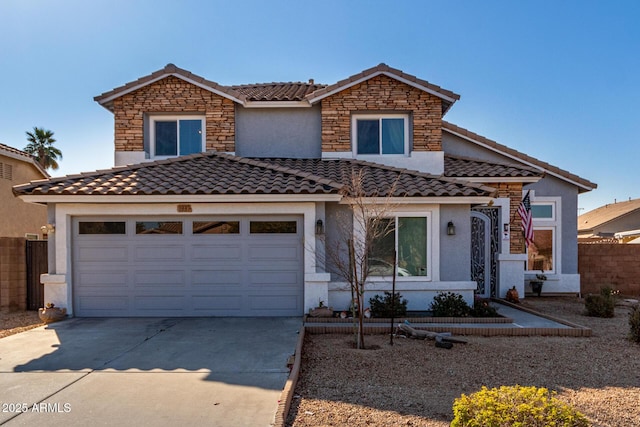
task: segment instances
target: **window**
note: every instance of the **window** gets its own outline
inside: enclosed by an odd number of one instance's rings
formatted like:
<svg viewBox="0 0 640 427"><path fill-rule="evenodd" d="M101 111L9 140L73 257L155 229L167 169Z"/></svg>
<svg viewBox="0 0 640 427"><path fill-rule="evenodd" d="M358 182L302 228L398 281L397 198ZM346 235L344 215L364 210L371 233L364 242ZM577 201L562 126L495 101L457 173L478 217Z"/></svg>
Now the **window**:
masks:
<svg viewBox="0 0 640 427"><path fill-rule="evenodd" d="M560 198L554 197L535 197L535 194L532 198L531 208L534 236L533 241L527 248L527 271L531 273L538 273L542 271L549 273L553 273L559 271L558 258L557 256L560 252L560 243L558 236L561 226L559 219L559 214Z"/></svg>
<svg viewBox="0 0 640 427"><path fill-rule="evenodd" d="M195 116L184 116L180 117L164 116L156 116L151 118L150 124L151 136L150 134L151 157L165 157L198 153L203 151L204 131L204 118Z"/></svg>
<svg viewBox="0 0 640 427"><path fill-rule="evenodd" d="M250 221L250 234L293 234L297 233L297 221Z"/></svg>
<svg viewBox="0 0 640 427"><path fill-rule="evenodd" d="M397 275L402 277L413 276L427 276L428 270L427 260L428 256L427 233L427 217L413 217L398 216L398 217L381 220L378 226L383 230L392 230L392 232L383 235L374 241L369 252L369 276L391 276L395 262L394 255L394 249L397 257Z"/></svg>
<svg viewBox="0 0 640 427"><path fill-rule="evenodd" d="M161 222L147 221L140 222L139 220L136 224L136 234L182 234L183 225L181 221L165 221Z"/></svg>
<svg viewBox="0 0 640 427"><path fill-rule="evenodd" d="M126 234L126 222L108 221L94 221L90 222L86 221L80 221L79 224L79 234L91 234L95 235L114 234Z"/></svg>
<svg viewBox="0 0 640 427"><path fill-rule="evenodd" d="M354 115L352 119L353 144L356 155L403 155L408 153L408 116L401 114L391 114L387 115Z"/></svg>
<svg viewBox="0 0 640 427"><path fill-rule="evenodd" d="M240 234L240 225L239 221L193 221L193 234Z"/></svg>

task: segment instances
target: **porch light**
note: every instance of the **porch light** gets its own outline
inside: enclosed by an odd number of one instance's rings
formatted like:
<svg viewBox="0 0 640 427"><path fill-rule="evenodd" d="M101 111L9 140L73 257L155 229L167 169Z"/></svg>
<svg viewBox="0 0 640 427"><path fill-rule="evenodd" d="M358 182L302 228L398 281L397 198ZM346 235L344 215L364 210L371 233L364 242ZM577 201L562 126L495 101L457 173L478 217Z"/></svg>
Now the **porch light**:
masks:
<svg viewBox="0 0 640 427"><path fill-rule="evenodd" d="M317 235L321 235L324 234L324 225L322 220L320 219L319 218L316 222L315 234Z"/></svg>
<svg viewBox="0 0 640 427"><path fill-rule="evenodd" d="M449 221L447 225L447 235L455 235L455 226L452 221Z"/></svg>

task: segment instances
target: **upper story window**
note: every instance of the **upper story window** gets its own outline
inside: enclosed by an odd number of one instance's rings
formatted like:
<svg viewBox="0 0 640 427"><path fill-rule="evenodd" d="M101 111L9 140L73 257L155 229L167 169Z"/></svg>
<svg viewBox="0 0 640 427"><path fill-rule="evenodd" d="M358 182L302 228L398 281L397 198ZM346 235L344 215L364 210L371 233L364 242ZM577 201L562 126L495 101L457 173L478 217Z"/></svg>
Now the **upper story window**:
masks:
<svg viewBox="0 0 640 427"><path fill-rule="evenodd" d="M201 116L154 116L150 118L150 145L151 157L166 157L192 154L205 151L204 147L205 135L205 119Z"/></svg>
<svg viewBox="0 0 640 427"><path fill-rule="evenodd" d="M358 114L352 116L352 124L353 144L355 155L404 155L408 154L408 139L409 120L408 115L402 114Z"/></svg>

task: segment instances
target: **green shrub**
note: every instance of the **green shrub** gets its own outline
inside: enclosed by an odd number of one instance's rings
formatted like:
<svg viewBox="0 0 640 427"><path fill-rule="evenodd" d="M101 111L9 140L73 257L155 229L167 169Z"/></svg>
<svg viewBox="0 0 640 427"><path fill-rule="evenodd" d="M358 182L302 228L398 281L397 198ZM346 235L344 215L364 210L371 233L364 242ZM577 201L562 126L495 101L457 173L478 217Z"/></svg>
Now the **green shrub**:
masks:
<svg viewBox="0 0 640 427"><path fill-rule="evenodd" d="M614 317L615 313L616 293L610 288L604 286L601 290L600 294L596 295L590 294L585 297L585 303L586 313L588 316L608 318Z"/></svg>
<svg viewBox="0 0 640 427"><path fill-rule="evenodd" d="M468 396L464 394L455 400L453 405L454 419L450 425L454 427L492 427L511 426L544 427L549 426L578 427L589 426L589 422L584 415L557 399L554 392L549 392L546 388L524 387L516 385L511 387L505 386L498 388L489 389L483 386L481 390Z"/></svg>
<svg viewBox="0 0 640 427"><path fill-rule="evenodd" d="M464 299L460 294L449 292L439 292L433 299L430 308L434 317L467 317L470 313L471 309Z"/></svg>
<svg viewBox="0 0 640 427"><path fill-rule="evenodd" d="M392 313L395 313L393 317L398 317L405 316L407 311L407 299L401 299L401 293L396 293L392 296L392 292L384 291L384 297L377 295L369 300L372 317L392 317Z"/></svg>
<svg viewBox="0 0 640 427"><path fill-rule="evenodd" d="M498 317L498 314L496 308L490 305L490 300L485 298L475 297L474 300L474 307L470 310L470 315L474 317Z"/></svg>
<svg viewBox="0 0 640 427"><path fill-rule="evenodd" d="M635 304L631 309L629 313L629 322L630 328L629 339L634 342L640 343L640 304Z"/></svg>

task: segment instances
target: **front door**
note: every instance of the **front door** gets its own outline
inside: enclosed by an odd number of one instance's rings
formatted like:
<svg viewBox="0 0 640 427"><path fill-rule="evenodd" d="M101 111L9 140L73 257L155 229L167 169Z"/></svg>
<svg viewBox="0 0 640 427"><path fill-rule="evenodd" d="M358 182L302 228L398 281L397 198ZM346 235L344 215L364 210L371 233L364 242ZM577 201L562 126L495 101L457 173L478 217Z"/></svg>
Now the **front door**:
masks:
<svg viewBox="0 0 640 427"><path fill-rule="evenodd" d="M499 208L485 207L480 208L474 208L471 212L471 279L477 282L476 296L485 297L495 297L497 293L497 263L496 256L499 251L498 220Z"/></svg>

